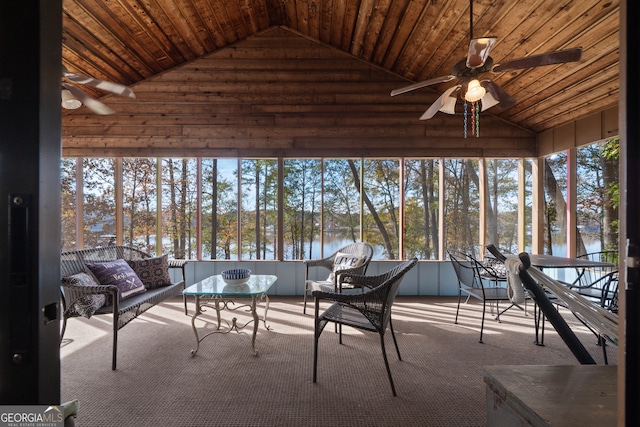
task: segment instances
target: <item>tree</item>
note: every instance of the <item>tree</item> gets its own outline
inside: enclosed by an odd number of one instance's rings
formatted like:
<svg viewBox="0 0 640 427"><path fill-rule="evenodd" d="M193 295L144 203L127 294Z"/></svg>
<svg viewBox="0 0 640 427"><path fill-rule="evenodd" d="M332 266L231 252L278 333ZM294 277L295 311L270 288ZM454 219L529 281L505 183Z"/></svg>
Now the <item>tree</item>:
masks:
<svg viewBox="0 0 640 427"><path fill-rule="evenodd" d="M250 191L253 195L253 204L243 203L242 241L243 253L248 253L249 259L253 259L253 254L258 259L266 259L268 253L275 257L276 253L275 241L277 218L277 162L273 160L262 159L258 160L242 160L243 202L248 199ZM252 222L252 226L248 226L248 221Z"/></svg>
<svg viewBox="0 0 640 427"><path fill-rule="evenodd" d="M84 158L83 163L83 186L84 204L83 210L84 236L84 247L91 247L103 246L109 243L111 239L105 236L115 236L116 232L115 223L115 159L95 158Z"/></svg>
<svg viewBox="0 0 640 427"><path fill-rule="evenodd" d="M468 160L446 159L444 163L445 175L445 193L444 222L445 244L447 248L465 251L477 245L479 230L479 204L477 183L478 179L476 170L478 161Z"/></svg>
<svg viewBox="0 0 640 427"><path fill-rule="evenodd" d="M603 210L603 249L618 249L619 235L619 231L618 227L619 223L618 217L619 199L619 138L615 137L606 141L603 148L603 183L605 190Z"/></svg>
<svg viewBox="0 0 640 427"><path fill-rule="evenodd" d="M164 159L163 168L163 192L169 204L165 208L164 216L168 217L166 229L172 248L171 253L177 258L194 258L193 247L193 229L196 195L195 186L195 160L183 159Z"/></svg>
<svg viewBox="0 0 640 427"><path fill-rule="evenodd" d="M497 160L486 160L486 167L487 177L486 181L487 203L486 211L487 227L487 242L492 243L502 248L510 250L517 248L516 233L517 226L518 190L518 178L517 174L518 164L517 160L513 159Z"/></svg>
<svg viewBox="0 0 640 427"><path fill-rule="evenodd" d="M156 202L157 198L156 179L156 160L151 158L126 158L122 160L123 170L123 198L124 232L123 241L128 245L139 248L147 252L155 252L155 243L152 243L151 238L156 235Z"/></svg>
<svg viewBox="0 0 640 427"><path fill-rule="evenodd" d="M319 211L319 194L321 194L321 164L319 160L296 159L285 161L284 180L284 227L285 255L285 259L304 259L313 257L312 248L317 235L316 218ZM304 246L308 243L308 249Z"/></svg>
<svg viewBox="0 0 640 427"><path fill-rule="evenodd" d="M76 202L76 161L72 158L62 158L61 163L61 251L70 251L76 249L76 211L77 207Z"/></svg>
<svg viewBox="0 0 640 427"><path fill-rule="evenodd" d="M355 242L359 240L359 229L360 223L359 219L360 207L360 185L355 183L349 162L355 166L355 162L345 159L337 159L335 160L326 160L325 165L324 190L325 194L324 205L325 222L324 226L325 232L336 233L342 238L351 242Z"/></svg>
<svg viewBox="0 0 640 427"><path fill-rule="evenodd" d="M545 215L545 238L544 243L545 249L544 253L553 254L553 242L564 243L559 240L566 236L566 199L564 194L566 187L566 153L559 153L546 159L544 163Z"/></svg>
<svg viewBox="0 0 640 427"><path fill-rule="evenodd" d="M405 190L404 201L405 225L404 236L405 258L416 256L422 259L432 259L439 254L438 243L438 203L436 167L437 161L433 159L421 159L419 160L405 160L404 186Z"/></svg>
<svg viewBox="0 0 640 427"><path fill-rule="evenodd" d="M237 160L203 159L202 164L203 183L202 194L202 254L212 259L231 259L232 253L237 253L237 220L238 198L236 189L237 185ZM228 171L230 164L234 165L231 172ZM222 170L226 167L227 171Z"/></svg>
<svg viewBox="0 0 640 427"><path fill-rule="evenodd" d="M398 162L394 160L371 160L366 162L365 173L365 181L368 185L362 192L363 202L367 207L378 233L372 233L369 227L365 227L365 241L380 245L384 248L388 259L397 259L399 235L398 205L399 189L399 177ZM353 160L348 160L355 187L359 189L361 186L358 171Z"/></svg>

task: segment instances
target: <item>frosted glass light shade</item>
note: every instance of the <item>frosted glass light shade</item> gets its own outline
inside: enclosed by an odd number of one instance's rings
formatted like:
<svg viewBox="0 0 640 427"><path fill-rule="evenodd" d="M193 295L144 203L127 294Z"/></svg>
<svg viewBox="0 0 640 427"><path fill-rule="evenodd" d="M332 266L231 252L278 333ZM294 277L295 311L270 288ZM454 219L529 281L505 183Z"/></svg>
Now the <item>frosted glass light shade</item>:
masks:
<svg viewBox="0 0 640 427"><path fill-rule="evenodd" d="M473 103L479 101L486 93L485 88L481 86L479 81L477 79L473 79L468 83L468 87L465 95L465 99L469 102Z"/></svg>
<svg viewBox="0 0 640 427"><path fill-rule="evenodd" d="M63 89L61 93L61 104L63 108L68 109L76 109L82 106L82 103L72 95L70 91L66 89Z"/></svg>

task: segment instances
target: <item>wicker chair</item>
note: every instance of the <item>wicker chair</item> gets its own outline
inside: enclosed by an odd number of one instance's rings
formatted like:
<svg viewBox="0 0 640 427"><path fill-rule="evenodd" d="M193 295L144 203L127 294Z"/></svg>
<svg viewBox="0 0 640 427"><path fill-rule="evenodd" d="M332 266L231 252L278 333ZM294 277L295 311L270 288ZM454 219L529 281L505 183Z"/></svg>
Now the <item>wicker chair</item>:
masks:
<svg viewBox="0 0 640 427"><path fill-rule="evenodd" d="M340 281L349 281L353 283L357 283L365 289L364 293L344 294L336 292L312 291L315 299L315 332L313 382L316 383L317 378L318 344L319 338L327 323L332 322L339 327L339 341L342 345L342 325L350 326L359 329L379 333L382 352L393 395L397 396L390 369L385 348L384 335L388 325L391 332L399 360L402 360L391 321L391 311L392 305L404 275L416 265L418 258L413 258L380 275L374 276L357 275L349 273L341 274ZM326 300L334 302L328 309L320 313L320 302Z"/></svg>
<svg viewBox="0 0 640 427"><path fill-rule="evenodd" d="M369 243L360 242L348 245L340 249L328 257L321 259L305 260L306 271L305 276L305 284L303 313L306 313L307 297L313 290L321 290L327 292L334 292L339 291L338 284L338 276L345 274L350 274L365 275L369 264L373 255L373 248ZM309 268L314 267L321 267L327 270L331 273L334 273L336 256L339 254L347 254L363 258L363 262L355 268L340 269L340 274L332 274L327 280L319 281L309 279ZM352 289L357 286L344 282L343 287Z"/></svg>

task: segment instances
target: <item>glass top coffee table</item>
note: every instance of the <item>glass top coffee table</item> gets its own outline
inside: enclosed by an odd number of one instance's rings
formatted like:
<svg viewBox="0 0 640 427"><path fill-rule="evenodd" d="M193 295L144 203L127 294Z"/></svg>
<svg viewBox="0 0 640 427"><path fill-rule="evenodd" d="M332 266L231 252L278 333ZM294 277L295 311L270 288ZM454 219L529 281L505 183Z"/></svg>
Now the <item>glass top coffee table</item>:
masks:
<svg viewBox="0 0 640 427"><path fill-rule="evenodd" d="M227 284L220 275L213 275L186 288L182 293L186 296L193 296L195 301L195 310L191 322L196 341L196 348L190 352L192 356L196 354L202 341L207 337L215 333L228 333L234 330L238 333L251 323L253 323L252 346L253 353L257 354L255 347L255 341L259 323L259 319L256 308L259 299L265 299L265 308L263 320L266 329L270 329L266 323L266 317L269 306L269 301L267 292L276 281L277 277L273 275L251 275L248 281L242 284ZM217 328L213 331L200 336L195 325L195 319L204 312L203 307L216 309ZM243 308L247 308L253 318L244 324L238 325L236 316L233 318L229 329L221 330L221 319L220 312L225 309L234 311ZM235 306L234 299L251 298L250 303Z"/></svg>

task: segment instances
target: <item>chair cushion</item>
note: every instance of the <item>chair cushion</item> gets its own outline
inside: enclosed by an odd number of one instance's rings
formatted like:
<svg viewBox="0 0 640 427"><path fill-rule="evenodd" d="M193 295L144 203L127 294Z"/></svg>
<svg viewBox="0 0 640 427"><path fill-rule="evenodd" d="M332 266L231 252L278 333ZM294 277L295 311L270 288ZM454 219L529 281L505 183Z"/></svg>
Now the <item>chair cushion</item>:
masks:
<svg viewBox="0 0 640 427"><path fill-rule="evenodd" d="M119 290L119 300L123 300L132 296L146 291L145 286L127 262L123 259L119 259L114 261L99 263L91 263L86 265L102 285L112 285L117 286Z"/></svg>
<svg viewBox="0 0 640 427"><path fill-rule="evenodd" d="M74 302L73 309L78 315L89 318L100 308L106 303L106 296L103 294L97 294L95 295L88 295L80 298ZM84 286L95 286L100 285L93 276L87 273L79 273L63 278L62 281L66 284Z"/></svg>
<svg viewBox="0 0 640 427"><path fill-rule="evenodd" d="M320 281L306 280L306 291L313 291L317 290L325 292L333 292L335 291L334 287L334 283L329 281Z"/></svg>
<svg viewBox="0 0 640 427"><path fill-rule="evenodd" d="M367 257L363 255L357 255L339 252L334 256L334 263L333 270L326 280L333 283L335 279L335 275L338 271L346 269L351 269L359 267L363 265Z"/></svg>
<svg viewBox="0 0 640 427"><path fill-rule="evenodd" d="M132 260L126 260L129 265L140 279L144 285L146 289L152 289L160 287L167 286L172 284L168 269L168 255L164 255L156 257Z"/></svg>

